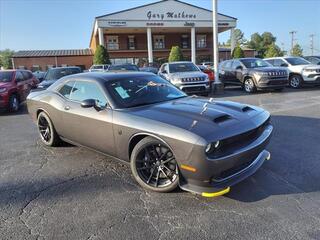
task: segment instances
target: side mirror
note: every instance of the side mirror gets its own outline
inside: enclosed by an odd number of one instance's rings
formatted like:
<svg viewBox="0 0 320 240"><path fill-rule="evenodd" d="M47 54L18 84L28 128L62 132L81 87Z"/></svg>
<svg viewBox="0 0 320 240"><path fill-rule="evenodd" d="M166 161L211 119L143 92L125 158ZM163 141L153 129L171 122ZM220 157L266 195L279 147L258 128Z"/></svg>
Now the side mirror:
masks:
<svg viewBox="0 0 320 240"><path fill-rule="evenodd" d="M96 100L92 99L85 99L87 100L83 100L81 103L81 107L83 108L87 108L96 107Z"/></svg>
<svg viewBox="0 0 320 240"><path fill-rule="evenodd" d="M44 77L41 77L37 79L40 81L41 83L44 79Z"/></svg>
<svg viewBox="0 0 320 240"><path fill-rule="evenodd" d="M283 63L279 66L284 67L288 67L288 64L284 63Z"/></svg>
<svg viewBox="0 0 320 240"><path fill-rule="evenodd" d="M164 70L163 69L162 74L168 74L166 70Z"/></svg>
<svg viewBox="0 0 320 240"><path fill-rule="evenodd" d="M242 66L238 66L237 65L236 70L241 70L242 72L243 68Z"/></svg>

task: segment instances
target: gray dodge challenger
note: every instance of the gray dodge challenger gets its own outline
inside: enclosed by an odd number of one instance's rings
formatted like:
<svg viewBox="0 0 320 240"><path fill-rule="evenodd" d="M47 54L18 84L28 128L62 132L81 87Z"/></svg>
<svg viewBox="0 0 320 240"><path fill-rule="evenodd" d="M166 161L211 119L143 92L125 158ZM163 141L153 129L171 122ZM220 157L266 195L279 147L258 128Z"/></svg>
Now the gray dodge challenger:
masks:
<svg viewBox="0 0 320 240"><path fill-rule="evenodd" d="M67 76L57 81L46 90L31 92L27 99L28 111L37 125L39 134L44 145L51 146L57 146L64 141L76 145L84 146L107 155L129 162L134 177L141 186L147 189L159 192L169 192L180 186L181 189L209 197L218 196L229 192L231 186L255 173L265 161L270 159L270 154L265 148L269 141L273 130L270 120L270 115L267 111L254 106L227 101L222 101L194 96L188 96L167 81L151 73L128 73L86 73Z"/></svg>

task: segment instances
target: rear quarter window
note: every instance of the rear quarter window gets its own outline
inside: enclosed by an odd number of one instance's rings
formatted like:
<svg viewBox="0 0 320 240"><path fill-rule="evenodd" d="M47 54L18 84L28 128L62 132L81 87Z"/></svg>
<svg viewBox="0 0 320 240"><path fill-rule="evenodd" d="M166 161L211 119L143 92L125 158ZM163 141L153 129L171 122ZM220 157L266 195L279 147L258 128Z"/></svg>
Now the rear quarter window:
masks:
<svg viewBox="0 0 320 240"><path fill-rule="evenodd" d="M64 95L64 97L69 99L70 98L70 94L73 87L75 83L75 81L69 81L63 85L58 91L63 97Z"/></svg>

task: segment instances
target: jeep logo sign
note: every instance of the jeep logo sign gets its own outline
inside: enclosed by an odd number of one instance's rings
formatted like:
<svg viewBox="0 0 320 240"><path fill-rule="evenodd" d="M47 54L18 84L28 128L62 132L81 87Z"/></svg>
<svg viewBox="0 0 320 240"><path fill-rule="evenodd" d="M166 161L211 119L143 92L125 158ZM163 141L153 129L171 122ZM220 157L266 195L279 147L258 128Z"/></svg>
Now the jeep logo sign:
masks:
<svg viewBox="0 0 320 240"><path fill-rule="evenodd" d="M155 13L151 11L149 11L148 10L147 15L148 20L157 20L174 19L184 19L182 20L191 19L196 19L196 14L185 13L184 11L182 12L175 12L159 13Z"/></svg>

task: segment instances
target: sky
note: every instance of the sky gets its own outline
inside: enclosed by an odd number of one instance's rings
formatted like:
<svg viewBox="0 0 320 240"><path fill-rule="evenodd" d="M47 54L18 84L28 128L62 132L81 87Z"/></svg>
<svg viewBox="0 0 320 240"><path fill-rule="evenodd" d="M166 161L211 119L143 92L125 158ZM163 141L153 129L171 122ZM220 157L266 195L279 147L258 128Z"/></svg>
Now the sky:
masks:
<svg viewBox="0 0 320 240"><path fill-rule="evenodd" d="M0 0L0 50L8 48L14 50L70 49L85 48L89 48L89 42L94 20L95 17L109 13L149 3L156 2L156 0L37 0ZM263 33L265 31L271 31L277 38L277 44L286 51L290 48L291 40L289 33L291 31L297 31L295 41L301 45L306 55L310 54L310 34L315 34L314 41L315 54L320 54L320 0L218 0L218 12L238 18L237 27L243 31L247 40L255 32ZM212 0L182 0L188 3L209 9L212 9ZM230 32L219 34L219 42L226 42L230 36Z"/></svg>

